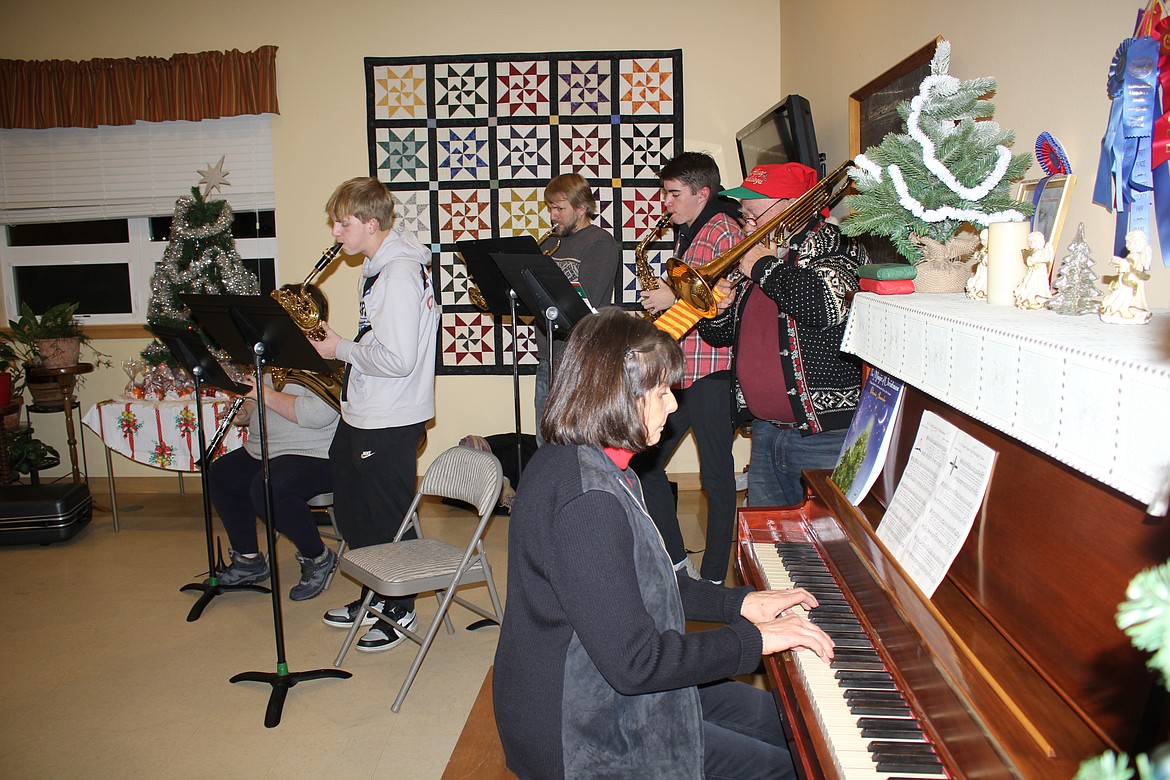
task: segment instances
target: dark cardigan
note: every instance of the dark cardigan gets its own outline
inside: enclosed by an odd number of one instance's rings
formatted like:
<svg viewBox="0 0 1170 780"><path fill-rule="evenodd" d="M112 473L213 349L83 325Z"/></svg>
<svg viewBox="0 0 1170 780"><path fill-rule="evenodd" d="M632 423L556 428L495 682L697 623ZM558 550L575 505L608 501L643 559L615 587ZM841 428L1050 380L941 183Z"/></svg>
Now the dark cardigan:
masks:
<svg viewBox="0 0 1170 780"><path fill-rule="evenodd" d="M796 259L789 261L773 257L762 257L753 267L751 281L778 304L781 348L779 356L796 422L774 424L798 428L804 436L848 427L860 398L861 362L839 350L846 326L847 294L860 289L856 269L868 260L863 246L842 236L836 224L821 223L795 237L786 256ZM714 346L734 346L749 290L741 287L732 306L717 317L699 322L700 336ZM733 379L733 420L738 426L751 419L737 379ZM736 377L736 357L733 353L732 376Z"/></svg>
<svg viewBox="0 0 1170 780"><path fill-rule="evenodd" d="M622 471L599 449L545 444L533 458L521 479L509 525L507 608L496 653L493 682L495 714L509 768L522 778L701 778L703 753L701 713L696 685L752 671L759 663L763 643L758 629L738 615L748 588L730 589L676 575L653 523L640 507L641 490L632 471ZM725 628L686 634L685 619L728 623Z"/></svg>

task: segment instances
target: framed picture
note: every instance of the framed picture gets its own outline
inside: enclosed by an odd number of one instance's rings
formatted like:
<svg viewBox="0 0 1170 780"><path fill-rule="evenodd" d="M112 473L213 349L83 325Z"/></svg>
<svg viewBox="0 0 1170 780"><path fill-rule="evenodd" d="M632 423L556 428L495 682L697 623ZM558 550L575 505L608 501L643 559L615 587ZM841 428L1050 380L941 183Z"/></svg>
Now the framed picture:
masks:
<svg viewBox="0 0 1170 780"><path fill-rule="evenodd" d="M939 42L944 39L938 36L854 92L849 96L850 158L854 157L868 148L879 144L889 132L902 132L902 121L896 110L899 101L912 99L918 93L922 80L930 74L930 64Z"/></svg>
<svg viewBox="0 0 1170 780"><path fill-rule="evenodd" d="M1033 203L1035 209L1031 222L1032 230L1041 232L1059 255L1060 249L1059 240L1067 211L1069 196L1075 184L1076 178L1075 174L1059 174L1036 180L1025 180L1016 183L1013 194L1016 200Z"/></svg>
<svg viewBox="0 0 1170 780"><path fill-rule="evenodd" d="M930 64L938 44L943 38L938 36L855 91L849 97L850 159L872 146L879 145L887 134L903 131L903 122L896 109L899 102L913 98L918 93L922 80L930 74ZM868 251L871 263L906 262L897 252L890 240L884 237L866 234L859 237L859 241Z"/></svg>

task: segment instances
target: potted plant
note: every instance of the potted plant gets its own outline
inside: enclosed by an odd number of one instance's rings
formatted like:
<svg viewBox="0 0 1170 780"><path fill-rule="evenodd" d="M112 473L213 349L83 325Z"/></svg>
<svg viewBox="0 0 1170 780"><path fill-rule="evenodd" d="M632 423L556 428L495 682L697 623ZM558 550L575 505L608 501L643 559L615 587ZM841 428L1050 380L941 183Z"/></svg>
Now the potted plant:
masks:
<svg viewBox="0 0 1170 780"><path fill-rule="evenodd" d="M75 365L79 362L81 346L86 346L93 354L97 365L110 366L109 357L93 348L79 321L74 317L78 303L62 303L49 307L39 318L26 303L22 303L18 320L8 320L11 333L0 335L14 358L13 363L19 362L25 371L25 382L33 397L33 402L39 406L51 408L63 406L64 390L55 378L35 378L28 375L27 368L32 367L59 368Z"/></svg>
<svg viewBox="0 0 1170 780"><path fill-rule="evenodd" d="M7 443L10 479L15 482L21 474L27 474L55 466L60 462L58 452L52 447L35 438L28 429L3 431Z"/></svg>

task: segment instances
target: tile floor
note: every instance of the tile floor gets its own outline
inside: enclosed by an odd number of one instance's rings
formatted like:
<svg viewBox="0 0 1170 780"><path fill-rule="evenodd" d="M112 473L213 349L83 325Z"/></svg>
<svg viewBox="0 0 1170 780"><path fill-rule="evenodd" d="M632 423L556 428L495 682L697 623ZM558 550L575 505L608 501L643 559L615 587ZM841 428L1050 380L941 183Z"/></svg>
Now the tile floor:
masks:
<svg viewBox="0 0 1170 780"><path fill-rule="evenodd" d="M421 780L440 777L493 656L498 629L464 630L475 617L454 605L455 636L440 632L399 714L388 709L413 656L413 643L372 655L351 651L344 664L352 679L305 681L290 690L277 728L262 726L271 688L263 683L228 683L230 677L244 671L275 672L276 658L271 596L244 591L216 597L196 622L185 620L199 594L178 590L183 584L201 581L207 566L200 495L119 494L121 533L114 534L109 513L99 513L78 538L56 545L0 547L0 724L0 776L14 778L366 778L391 776ZM307 602L289 602L287 592L300 575L290 545L284 540L278 546L286 659L291 672L331 667L345 632L324 626L320 614L355 598L358 586L340 576L322 596ZM448 539L461 533L460 510L430 501L422 509L428 533ZM680 517L690 550L703 547L698 517L705 503L699 490L680 490ZM502 597L505 590L507 517L497 515L485 538ZM434 600L420 597L420 608L434 610ZM487 605L486 588L471 596Z"/></svg>

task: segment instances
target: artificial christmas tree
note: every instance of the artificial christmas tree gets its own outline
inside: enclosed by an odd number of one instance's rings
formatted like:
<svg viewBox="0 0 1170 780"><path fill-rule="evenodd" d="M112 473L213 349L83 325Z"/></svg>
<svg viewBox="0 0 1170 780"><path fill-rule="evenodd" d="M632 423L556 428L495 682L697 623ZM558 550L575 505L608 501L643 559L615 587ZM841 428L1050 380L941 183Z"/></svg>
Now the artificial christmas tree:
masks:
<svg viewBox="0 0 1170 780"><path fill-rule="evenodd" d="M1093 270L1094 261L1090 254L1090 249L1084 238L1084 224L1080 223L1074 241L1068 246L1070 254L1064 258L1053 285L1057 292L1047 303L1047 308L1062 315L1080 315L1097 313L1100 309L1101 291L1095 284L1098 277Z"/></svg>
<svg viewBox="0 0 1170 780"><path fill-rule="evenodd" d="M167 249L151 280L151 293L147 316L148 326L163 325L180 328L190 327L191 320L178 295L184 293L259 295L260 287L257 277L242 264L232 236L233 211L226 200L208 200L209 196L222 186L230 186L222 169L224 161L222 157L218 163L198 172L202 177L189 196L176 200ZM161 343L153 342L141 354L152 367L169 360L169 353Z"/></svg>
<svg viewBox="0 0 1170 780"><path fill-rule="evenodd" d="M177 199L172 221L168 248L151 281L152 293L148 308L148 325L161 324L186 328L191 322L184 307L177 297L179 293L238 294L260 294L259 282L255 275L244 266L237 252L231 232L233 219L232 209L226 200L207 200L211 193L223 185L230 186L222 169L224 158L216 165L200 172L203 176L199 183L205 187L193 186L191 196Z"/></svg>
<svg viewBox="0 0 1170 780"><path fill-rule="evenodd" d="M983 97L996 89L996 80L989 76L963 82L949 75L950 43L940 42L931 63L931 75L923 80L918 95L896 107L904 122L905 133L889 133L880 144L857 156L849 173L859 193L845 198L843 204L854 213L842 222L842 232L850 236L870 234L888 237L899 253L913 263L922 259L922 238L946 245L964 223L973 223L977 230L994 222L1024 220L1031 212L1031 206L1010 198L1009 182L1023 177L1031 162L1028 154L1012 155L1009 149L1015 135L991 120L995 106Z"/></svg>

